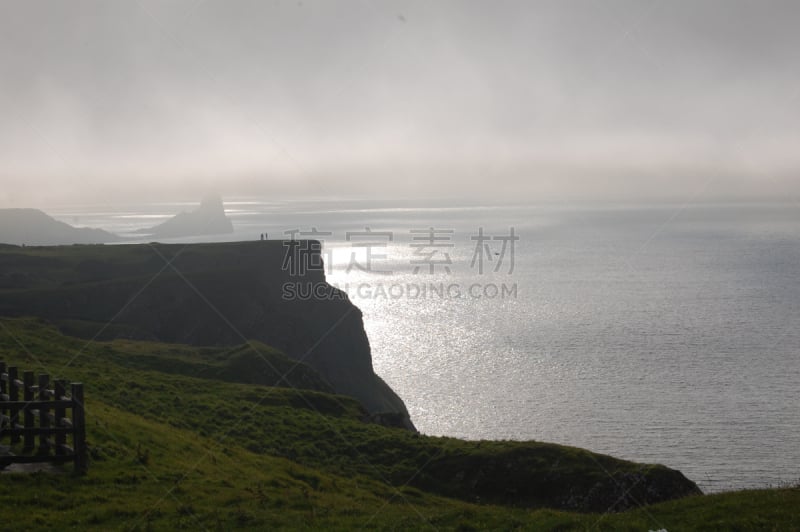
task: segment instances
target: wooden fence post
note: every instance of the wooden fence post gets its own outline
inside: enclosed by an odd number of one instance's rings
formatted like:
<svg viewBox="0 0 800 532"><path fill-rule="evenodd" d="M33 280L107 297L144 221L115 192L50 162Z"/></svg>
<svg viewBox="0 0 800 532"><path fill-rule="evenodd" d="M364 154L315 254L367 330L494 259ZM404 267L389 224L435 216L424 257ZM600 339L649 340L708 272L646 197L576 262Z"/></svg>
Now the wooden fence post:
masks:
<svg viewBox="0 0 800 532"><path fill-rule="evenodd" d="M27 404L24 413L24 429L32 429L35 423L34 415L30 406L34 399L34 394L33 390L35 377L33 371L24 371L23 376L23 399ZM35 435L31 430L24 431L24 440L23 451L32 451L35 447Z"/></svg>
<svg viewBox="0 0 800 532"><path fill-rule="evenodd" d="M49 455L50 447L50 435L47 430L50 428L50 422L49 409L43 406L39 406L39 428L44 430L40 430L39 446L38 453L42 455ZM49 397L48 391L49 381L49 375L41 373L38 377L38 397L39 401L48 401Z"/></svg>
<svg viewBox="0 0 800 532"><path fill-rule="evenodd" d="M55 434L55 454L58 456L62 456L66 454L65 448L66 442L66 434L60 431ZM54 401L62 401L66 393L66 381L59 379L54 382ZM54 424L56 428L65 428L66 426L63 420L66 416L66 411L63 407L59 407L54 410L55 414L55 422Z"/></svg>
<svg viewBox="0 0 800 532"><path fill-rule="evenodd" d="M8 381L10 401L17 401L19 400L18 373L18 369L16 366L8 367ZM15 406L9 409L10 426L12 430L11 444L17 444L20 440L19 432L15 429L19 421L19 408Z"/></svg>
<svg viewBox="0 0 800 532"><path fill-rule="evenodd" d="M7 389L7 384L6 384L8 377L6 373L7 369L6 362L0 361L0 439L2 438L6 425L10 426L10 417L7 422L5 416L7 413L7 409L1 404L4 402L9 400Z"/></svg>
<svg viewBox="0 0 800 532"><path fill-rule="evenodd" d="M79 474L85 474L88 468L88 456L85 437L85 421L84 392L82 383L71 383L71 394L73 405L73 428L74 464L75 472Z"/></svg>
<svg viewBox="0 0 800 532"><path fill-rule="evenodd" d="M86 439L86 421L83 383L74 383L70 385L71 396L67 396L67 381L63 379L52 380L53 388L48 388L51 383L49 374L36 375L33 371L23 371L23 381L18 380L20 370L15 366L9 366L4 362L0 362L0 426L0 438L10 434L12 445L23 442L23 452L0 456L0 467L13 463L33 463L74 461L75 473L84 474L88 471L89 454ZM67 445L68 434L72 436L73 449ZM72 411L71 419L67 415L68 410Z"/></svg>

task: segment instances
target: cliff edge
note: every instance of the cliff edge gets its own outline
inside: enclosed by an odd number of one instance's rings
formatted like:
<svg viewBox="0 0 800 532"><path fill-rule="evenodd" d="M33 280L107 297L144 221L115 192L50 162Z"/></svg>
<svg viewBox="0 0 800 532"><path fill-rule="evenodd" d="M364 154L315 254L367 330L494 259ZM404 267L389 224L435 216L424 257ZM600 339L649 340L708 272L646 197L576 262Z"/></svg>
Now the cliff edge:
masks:
<svg viewBox="0 0 800 532"><path fill-rule="evenodd" d="M326 283L317 242L258 241L254 242L177 245L74 246L63 248L2 248L0 254L0 315L14 316L27 315L43 317L57 324L69 324L70 333L93 339L129 338L204 346L236 346L256 339L317 370L336 392L354 397L373 415L394 414L407 428L413 428L403 401L373 371L371 353L360 312L345 295ZM309 297L286 287L306 286L313 290Z"/></svg>

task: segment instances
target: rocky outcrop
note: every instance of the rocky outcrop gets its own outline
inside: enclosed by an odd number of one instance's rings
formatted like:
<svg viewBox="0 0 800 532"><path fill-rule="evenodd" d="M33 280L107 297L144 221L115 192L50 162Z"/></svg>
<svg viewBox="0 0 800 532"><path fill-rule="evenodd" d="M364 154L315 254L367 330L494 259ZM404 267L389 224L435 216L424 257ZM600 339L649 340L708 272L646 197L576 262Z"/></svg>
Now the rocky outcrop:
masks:
<svg viewBox="0 0 800 532"><path fill-rule="evenodd" d="M402 400L373 372L371 353L360 310L349 301L345 294L326 284L317 242L258 241L234 243L178 245L159 244L38 249L35 256L22 248L0 251L0 315L37 315L51 320L97 324L83 333L89 338L108 339L119 336L193 345L234 346L254 339L280 350L317 371L336 392L357 398L370 413L395 413L401 415L406 426L412 427ZM26 290L16 290L2 279L24 278Z"/></svg>
<svg viewBox="0 0 800 532"><path fill-rule="evenodd" d="M540 442L503 442L481 441L471 453L459 452L444 453L432 459L414 480L417 487L465 500L523 507L545 507L584 512L615 512L702 493L695 483L688 479L679 471L661 465L639 464L581 449Z"/></svg>
<svg viewBox="0 0 800 532"><path fill-rule="evenodd" d="M24 209L0 209L0 243L16 245L34 245L38 246L51 245L94 244L115 242L121 240L118 236L100 229L84 228L77 228L56 220L39 210L28 208Z"/></svg>
<svg viewBox="0 0 800 532"><path fill-rule="evenodd" d="M190 212L183 212L164 222L154 227L138 231L138 233L145 234L157 238L169 238L224 234L229 234L233 232L233 225L230 219L226 216L222 199L217 195L204 198L199 208Z"/></svg>

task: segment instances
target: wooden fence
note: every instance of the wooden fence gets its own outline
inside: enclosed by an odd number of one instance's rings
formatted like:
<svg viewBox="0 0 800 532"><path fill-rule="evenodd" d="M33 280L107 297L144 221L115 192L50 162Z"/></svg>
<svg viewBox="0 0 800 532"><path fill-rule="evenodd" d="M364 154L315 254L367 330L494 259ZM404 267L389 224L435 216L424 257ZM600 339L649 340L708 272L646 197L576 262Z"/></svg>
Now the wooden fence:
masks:
<svg viewBox="0 0 800 532"><path fill-rule="evenodd" d="M84 391L82 383L72 383L67 396L67 381L55 380L51 389L49 375L41 374L37 378L33 371L24 371L20 381L18 368L14 366L8 367L5 362L0 362L0 445L9 437L10 451L21 454L0 454L0 468L13 463L35 463L48 462L59 463L74 462L75 473L87 472L88 460L85 433ZM72 448L67 445L67 436L72 438ZM69 409L71 417L66 416Z"/></svg>

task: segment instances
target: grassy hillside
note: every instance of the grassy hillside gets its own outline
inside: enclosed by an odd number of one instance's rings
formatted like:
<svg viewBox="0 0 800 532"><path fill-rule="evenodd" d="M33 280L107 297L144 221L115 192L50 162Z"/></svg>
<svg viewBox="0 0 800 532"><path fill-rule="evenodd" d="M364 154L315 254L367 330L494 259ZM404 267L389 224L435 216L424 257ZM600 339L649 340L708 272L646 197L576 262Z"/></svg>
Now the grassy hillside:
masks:
<svg viewBox="0 0 800 532"><path fill-rule="evenodd" d="M643 466L572 448L533 442L468 442L447 438L432 438L367 422L366 411L354 400L317 391L269 387L252 383L253 366L226 363L245 349L226 350L126 341L93 344L63 335L35 318L0 321L0 358L26 368L86 383L91 462L89 475L80 478L65 474L4 474L0 483L1 515L21 527L84 529L166 530L184 528L216 530L280 528L521 529L731 529L790 529L800 527L795 510L800 502L800 491L791 489L692 497L621 513L571 513L541 508L559 502L561 506L608 503L597 511L615 507L602 497L591 498L592 486L604 486L610 472L619 483L648 484L653 476L675 473L660 466ZM299 371L313 384L313 369ZM625 485L644 500L635 484ZM576 500L562 498L571 490Z"/></svg>

